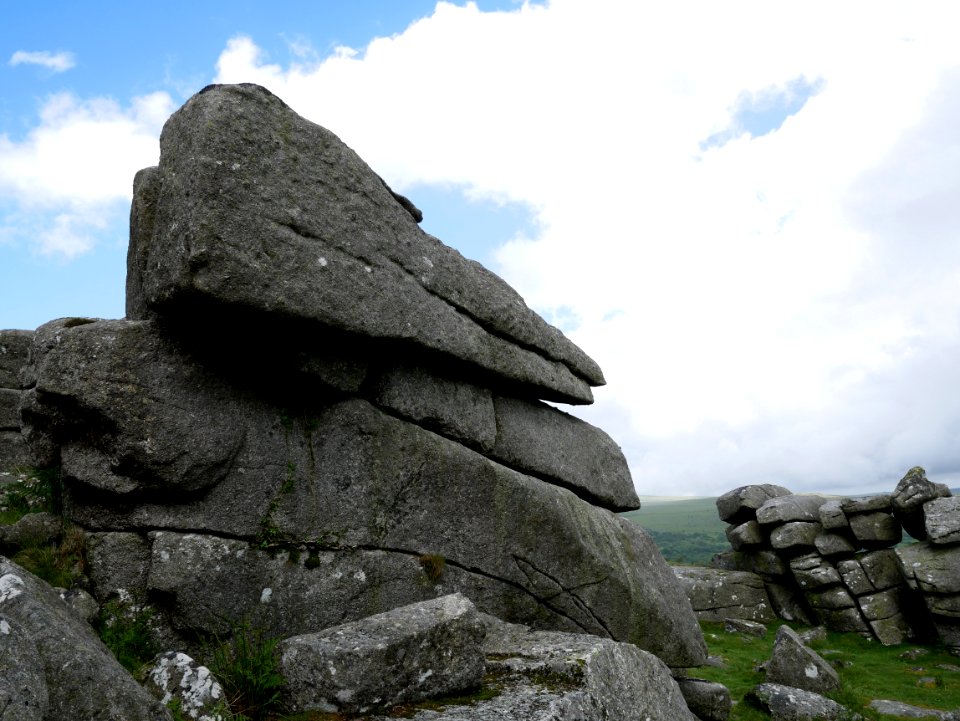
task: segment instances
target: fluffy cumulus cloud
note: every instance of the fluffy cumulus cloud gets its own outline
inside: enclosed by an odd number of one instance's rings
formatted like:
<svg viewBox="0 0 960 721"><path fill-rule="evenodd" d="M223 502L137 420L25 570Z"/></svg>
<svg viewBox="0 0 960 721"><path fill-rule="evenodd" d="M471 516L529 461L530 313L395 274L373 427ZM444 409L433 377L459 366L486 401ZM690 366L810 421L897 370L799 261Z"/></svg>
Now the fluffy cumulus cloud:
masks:
<svg viewBox="0 0 960 721"><path fill-rule="evenodd" d="M416 197L416 184L452 183L475 195L526 203L536 211L538 232L500 247L497 268L543 315L555 320L604 366L609 384L597 392L597 404L575 412L605 428L624 446L641 494L715 494L749 482L779 482L800 490L888 490L910 465L925 464L932 475L960 479L960 404L952 390L960 381L960 231L957 111L960 107L960 48L950 35L949 4L837 3L637 3L630 0L555 0L498 13L440 3L434 13L395 37L378 39L363 50L343 48L319 62L272 65L250 37L232 39L219 58L218 81L264 83L300 112L337 132L388 179Z"/></svg>
<svg viewBox="0 0 960 721"><path fill-rule="evenodd" d="M77 64L73 53L62 51L58 52L40 51L28 51L18 50L10 57L9 64L13 66L25 64L40 66L54 72L63 72L72 68Z"/></svg>
<svg viewBox="0 0 960 721"><path fill-rule="evenodd" d="M158 135L163 122L174 109L173 100L165 93L159 92L135 98L126 108L111 99L97 98L84 100L67 93L52 95L43 102L38 125L20 140L0 134L0 194L4 199L2 210L9 228L14 227L42 252L70 257L90 249L98 230L127 213L133 175L138 169L157 163L159 152Z"/></svg>
<svg viewBox="0 0 960 721"><path fill-rule="evenodd" d="M533 229L497 249L497 271L602 364L608 380L594 405L574 412L608 430L625 449L641 494L716 494L745 483L776 482L801 490L848 492L887 489L913 464L960 486L960 363L960 203L960 125L960 47L953 38L950 3L814 2L790 5L748 0L733 5L701 0L679 3L638 3L631 0L549 0L498 13L445 3L398 35L323 55L298 41L289 63L267 58L254 37L233 37L218 57L216 82L261 82L307 117L337 132L396 188L416 198L418 185L453 185L472 197L523 203L537 216ZM20 141L0 136L0 192L25 213L36 207L50 213L36 235L44 249L68 254L82 251L103 207L124 207L133 171L156 160L158 127L173 108L169 96L156 93L128 105L61 95L46 100L40 126Z"/></svg>

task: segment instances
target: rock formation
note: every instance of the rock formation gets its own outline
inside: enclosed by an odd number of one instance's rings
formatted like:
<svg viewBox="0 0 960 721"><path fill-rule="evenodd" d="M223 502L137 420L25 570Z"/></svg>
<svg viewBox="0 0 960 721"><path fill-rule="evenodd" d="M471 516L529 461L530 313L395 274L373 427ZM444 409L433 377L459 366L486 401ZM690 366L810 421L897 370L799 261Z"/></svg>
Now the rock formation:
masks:
<svg viewBox="0 0 960 721"><path fill-rule="evenodd" d="M0 474L7 473L29 461L29 451L20 431L19 408L21 397L20 371L26 363L33 338L33 331L21 330L0 330Z"/></svg>
<svg viewBox="0 0 960 721"><path fill-rule="evenodd" d="M589 403L603 376L591 358L528 308L505 282L419 229L416 210L330 132L305 120L262 87L244 85L206 87L171 117L162 131L160 166L141 171L135 179L127 283L127 319L59 319L31 334L5 333L0 342L17 361L0 366L0 386L16 383L19 428L37 465L58 468L63 517L87 531L90 585L97 600L132 599L156 612L157 633L186 650L241 621L283 638L316 632L411 604L461 592L480 610L511 622L636 644L672 667L697 667L707 658L702 636L682 588L647 534L614 513L640 506L623 455L606 433L542 401Z"/></svg>
<svg viewBox="0 0 960 721"><path fill-rule="evenodd" d="M716 557L713 563L721 569L676 569L700 618L753 619L757 613L712 601L729 593L726 574L737 570L739 588L764 589L771 608L784 620L819 621L834 630L870 634L885 644L897 644L914 637L924 638L935 632L948 645L960 647L960 586L954 581L960 573L960 505L946 486L929 482L922 467L910 469L892 493L854 498L825 499L818 496L794 495L781 486L748 486L736 489L716 499L719 518L728 521L727 535L733 550ZM894 548L902 539L904 530L922 542Z"/></svg>

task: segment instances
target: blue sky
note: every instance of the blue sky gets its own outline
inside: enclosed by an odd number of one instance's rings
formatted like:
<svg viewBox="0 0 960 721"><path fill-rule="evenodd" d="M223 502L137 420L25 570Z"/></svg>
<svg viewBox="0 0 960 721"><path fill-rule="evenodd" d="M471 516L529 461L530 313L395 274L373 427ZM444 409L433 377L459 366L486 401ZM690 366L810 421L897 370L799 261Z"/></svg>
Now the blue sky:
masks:
<svg viewBox="0 0 960 721"><path fill-rule="evenodd" d="M41 109L53 94L69 93L81 98L109 98L123 104L133 97L161 91L169 94L178 105L214 79L216 61L229 39L239 36L255 37L266 55L276 62L291 62L304 47L319 60L341 45L362 49L375 37L396 35L434 9L434 1L324 0L317 2L177 2L136 6L118 2L77 3L69 2L18 3L4 9L7 20L0 32L0 135L21 143L37 126ZM38 217L54 217L59 209L50 207L23 220L22 209L0 198L0 227L8 230L0 239L0 327L33 328L53 318L71 315L122 317L127 224L122 203L103 209L109 224L97 230L94 249L69 258L39 252L29 239ZM535 221L525 204L466 198L455 185L433 184L417 193L417 203L427 213L424 228L470 257L486 262L492 249ZM35 62L12 62L17 51L62 56L70 67L60 71ZM509 0L483 0L476 5L483 11L509 10L517 5Z"/></svg>
<svg viewBox="0 0 960 721"><path fill-rule="evenodd" d="M960 170L960 46L955 42L952 3L942 0L912 6L869 2L781 4L760 0L639 3L634 0L451 1L356 2L11 4L0 28L0 327L32 327L63 315L122 316L130 184L137 169L156 162L161 123L190 96L209 82L255 82L265 85L303 115L335 131L393 186L423 209L425 229L496 271L601 364L608 382L593 405L574 412L608 431L623 447L641 495L718 494L745 483L774 482L799 491L850 492L890 490L909 467L924 464L932 477L960 485L960 366Z"/></svg>

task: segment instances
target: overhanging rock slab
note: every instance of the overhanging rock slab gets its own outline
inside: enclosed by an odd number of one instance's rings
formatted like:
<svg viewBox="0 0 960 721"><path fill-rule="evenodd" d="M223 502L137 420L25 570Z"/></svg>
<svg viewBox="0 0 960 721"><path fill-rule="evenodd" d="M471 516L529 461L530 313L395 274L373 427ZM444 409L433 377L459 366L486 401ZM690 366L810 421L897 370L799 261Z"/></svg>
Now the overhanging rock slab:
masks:
<svg viewBox="0 0 960 721"><path fill-rule="evenodd" d="M213 85L195 95L167 121L162 132L160 164L156 170L142 171L136 183L128 268L127 317L144 318L156 313L194 323L235 313L301 320L312 334L325 326L397 344L410 344L484 370L545 399L573 403L592 403L590 386L604 383L599 367L575 345L526 306L521 297L497 276L426 234L376 173L331 132L304 119L264 88L253 85Z"/></svg>

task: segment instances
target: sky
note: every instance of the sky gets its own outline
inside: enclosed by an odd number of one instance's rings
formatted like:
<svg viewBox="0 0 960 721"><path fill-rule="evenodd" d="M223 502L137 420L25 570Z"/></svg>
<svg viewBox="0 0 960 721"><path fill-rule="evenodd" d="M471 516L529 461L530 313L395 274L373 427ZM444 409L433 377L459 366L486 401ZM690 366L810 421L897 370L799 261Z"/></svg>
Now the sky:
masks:
<svg viewBox="0 0 960 721"><path fill-rule="evenodd" d="M923 465L931 478L960 487L960 53L951 3L835 2L573 0L448 2L412 0L170 2L159 4L44 2L5 5L0 37L0 328L31 328L62 316L121 317L132 175L158 160L161 124L194 93L210 82L256 82L269 88L304 116L332 130L425 213L422 228L496 272L599 363L607 376L594 405L564 409L604 429L622 446L640 495L715 495L750 483L777 483L797 492L852 494L892 490L910 466Z"/></svg>

